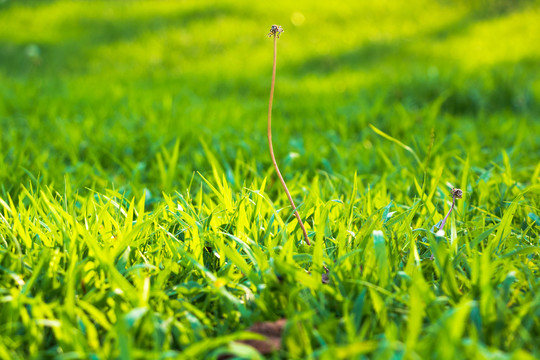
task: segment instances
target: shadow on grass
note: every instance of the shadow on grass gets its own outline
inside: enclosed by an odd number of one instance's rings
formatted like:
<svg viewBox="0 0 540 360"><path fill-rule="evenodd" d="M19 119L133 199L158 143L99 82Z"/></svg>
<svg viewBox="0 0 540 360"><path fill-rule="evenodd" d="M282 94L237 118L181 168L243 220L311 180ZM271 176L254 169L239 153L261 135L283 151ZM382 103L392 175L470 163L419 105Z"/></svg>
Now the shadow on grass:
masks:
<svg viewBox="0 0 540 360"><path fill-rule="evenodd" d="M492 111L510 111L520 113L531 111L540 113L535 97L532 85L540 76L538 69L540 58L528 57L516 62L502 61L474 72L464 71L458 64L452 63L451 58L436 56L418 49L415 43L438 42L448 37L464 34L477 23L485 21L487 17L495 18L505 16L508 12L477 13L473 12L449 24L431 31L389 41L375 41L337 55L321 55L296 63L283 65L283 73L291 77L302 77L312 75L324 77L339 73L345 74L358 72L371 73L384 73L384 69L394 72L393 76L381 76L380 81L358 90L357 94L361 96L384 93L385 100L391 103L399 102L410 108L420 108L434 102L443 94L449 93L440 110L454 114L475 114ZM329 97L332 93L325 93L321 97ZM522 8L517 6L514 10Z"/></svg>
<svg viewBox="0 0 540 360"><path fill-rule="evenodd" d="M108 20L83 15L79 17L69 17L59 25L61 30L67 34L73 32L77 34L77 39L67 39L57 43L40 43L14 44L8 41L0 41L0 70L13 77L26 76L34 71L47 72L70 71L83 74L88 51L104 45L120 42L133 42L145 34L172 28L180 29L189 27L193 22L209 22L214 21L224 16L231 16L235 13L232 7L224 5L217 5L210 7L203 7L182 11L172 12L164 16L134 16L123 19ZM43 7L52 2L39 5L35 2L29 1L27 6L36 7Z"/></svg>
<svg viewBox="0 0 540 360"><path fill-rule="evenodd" d="M361 96L370 98L374 101L383 93L387 103L400 103L409 108L421 108L436 100L444 93L450 93L441 110L456 114L475 114L487 111L538 111L531 84L538 75L537 66L539 59L531 58L515 63L503 63L494 65L466 78L464 72L449 60L426 53L410 45L420 41L441 41L448 37L465 33L478 22L485 20L487 15L476 11L437 29L390 41L371 42L340 54L316 56L296 63L284 64L280 69L282 78L296 79L311 75L326 77L341 71L345 74L361 71L368 72L387 67L393 74L389 77L382 77L379 81L364 88L337 95L328 86L319 88L310 94L309 104L328 102L340 95L350 102ZM75 75L82 75L86 72L85 55L94 48L111 43L137 41L142 35L173 27L186 28L195 22L203 22L215 27L213 22L223 16L237 16L242 10L228 6L220 5L212 7L199 7L188 11L172 12L163 17L149 16L134 16L113 21L84 16L66 20L61 26L67 31L71 29L90 29L77 39L55 44L35 44L47 59L47 63L39 63L39 54L33 55L32 45L15 45L0 42L0 71L13 78L22 77L37 71L54 75L66 72ZM266 75L256 73L234 77L204 78L183 74L182 86L169 86L178 83L178 79L164 78L150 81L132 76L129 80L142 93L151 92L151 97L175 87L177 94L187 90L217 99L237 97L240 102L253 101L259 98L266 98L268 87ZM301 109L302 105L298 100L302 95L290 94L292 107ZM493 18L509 13L493 12L488 15ZM434 74L428 74L431 66L438 66Z"/></svg>
<svg viewBox="0 0 540 360"><path fill-rule="evenodd" d="M375 67L386 61L391 60L396 63L407 61L413 61L421 65L427 65L435 61L429 61L430 55L418 51L418 49L411 50L408 46L420 41L428 41L435 42L467 33L471 27L478 23L486 20L486 15L480 16L474 13L470 13L453 22L432 30L425 32L421 31L413 35L392 40L382 40L369 42L360 47L354 48L336 55L326 55L316 56L298 63L283 66L284 70L292 72L299 75L314 74L318 74L327 75L342 70ZM440 63L449 62L445 59L437 58L435 60ZM500 17L500 15L494 14L490 18Z"/></svg>

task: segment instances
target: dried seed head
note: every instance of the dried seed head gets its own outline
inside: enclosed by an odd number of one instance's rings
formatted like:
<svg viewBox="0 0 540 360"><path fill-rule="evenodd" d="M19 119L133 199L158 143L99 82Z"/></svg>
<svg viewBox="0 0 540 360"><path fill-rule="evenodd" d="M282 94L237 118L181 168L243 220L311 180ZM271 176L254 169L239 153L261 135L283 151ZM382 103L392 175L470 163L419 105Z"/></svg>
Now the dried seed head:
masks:
<svg viewBox="0 0 540 360"><path fill-rule="evenodd" d="M269 37L278 35L277 36L279 39L280 34L284 32L284 31L281 26L277 25L272 25L270 31L268 35Z"/></svg>
<svg viewBox="0 0 540 360"><path fill-rule="evenodd" d="M459 199L461 199L463 194L463 191L460 189L456 188L452 188L451 193L452 197Z"/></svg>

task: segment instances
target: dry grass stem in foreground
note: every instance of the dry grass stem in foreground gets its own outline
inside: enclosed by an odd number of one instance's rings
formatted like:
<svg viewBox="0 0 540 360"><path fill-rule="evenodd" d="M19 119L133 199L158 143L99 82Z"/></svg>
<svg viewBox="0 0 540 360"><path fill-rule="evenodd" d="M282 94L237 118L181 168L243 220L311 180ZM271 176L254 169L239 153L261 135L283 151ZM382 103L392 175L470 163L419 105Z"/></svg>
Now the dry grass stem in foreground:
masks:
<svg viewBox="0 0 540 360"><path fill-rule="evenodd" d="M276 74L277 50L277 40L279 36L284 30L279 25L272 25L270 30L269 37L273 37L274 44L273 59L273 66L271 87L269 100L268 119L268 131L267 129L268 136L269 148L272 161L277 174L293 209L295 215L303 232L305 240L308 245L311 245L306 230L289 191L275 159L272 142L271 123L272 108Z"/></svg>
<svg viewBox="0 0 540 360"><path fill-rule="evenodd" d="M450 214L454 208L456 199L461 199L463 195L463 191L460 189L456 188L452 188L451 193L453 199L451 207L449 211L444 218L440 224L439 229L440 230L442 230Z"/></svg>

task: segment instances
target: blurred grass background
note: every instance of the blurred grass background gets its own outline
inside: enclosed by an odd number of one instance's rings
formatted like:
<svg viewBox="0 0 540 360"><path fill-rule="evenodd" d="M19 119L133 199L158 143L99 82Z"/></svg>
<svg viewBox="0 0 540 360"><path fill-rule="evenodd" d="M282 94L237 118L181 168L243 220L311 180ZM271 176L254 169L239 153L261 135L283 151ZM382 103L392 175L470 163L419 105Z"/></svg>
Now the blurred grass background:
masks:
<svg viewBox="0 0 540 360"><path fill-rule="evenodd" d="M315 2L161 1L157 2L13 1L0 2L0 159L2 194L18 193L19 185L37 181L62 187L67 174L76 189L116 187L122 191L140 193L145 188L157 193L187 188L194 171L206 172L210 167L202 143L217 156L232 184L240 185L251 177L264 175L270 167L265 136L266 116L273 43L266 35L271 24L280 23L286 31L278 43L278 69L274 125L277 156L289 178L295 172L311 176L317 172L351 178L355 171L374 182L382 172L405 168L413 174L419 173L412 156L407 164L399 157L400 148L379 137L368 127L369 123L412 147L424 161L428 156L447 165L450 172L459 168L459 159L470 158L471 165L485 169L502 165L502 151L507 152L519 181L529 181L538 175L539 141L540 57L539 6L537 1L447 1ZM178 159L172 177L160 173L160 157L164 163L178 141Z"/></svg>
<svg viewBox="0 0 540 360"><path fill-rule="evenodd" d="M214 358L226 352L257 359L260 355L230 342L248 336L241 331L255 322L286 318L283 347L274 357L336 359L369 358L532 359L539 355L540 307L538 257L540 146L540 60L539 1L522 0L333 2L165 1L0 1L0 335L0 358ZM276 154L315 246L302 246L298 230L267 154L266 115L271 72L272 42L266 35L275 22L286 29L278 44L278 70L273 122ZM448 189L457 185L465 191L449 219L446 238L429 232L450 208ZM328 284L320 283L323 266L330 268Z"/></svg>

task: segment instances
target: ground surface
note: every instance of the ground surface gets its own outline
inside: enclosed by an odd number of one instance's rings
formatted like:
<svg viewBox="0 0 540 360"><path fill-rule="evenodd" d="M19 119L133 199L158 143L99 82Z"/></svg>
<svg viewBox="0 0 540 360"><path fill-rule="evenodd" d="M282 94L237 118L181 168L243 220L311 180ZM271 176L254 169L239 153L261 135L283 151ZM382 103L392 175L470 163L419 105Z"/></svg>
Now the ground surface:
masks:
<svg viewBox="0 0 540 360"><path fill-rule="evenodd" d="M540 188L540 59L539 2L525 1L418 1L348 2L276 1L116 2L50 1L28 2L0 1L0 357L6 359L47 358L212 358L226 352L253 359L257 353L233 341L254 336L243 331L256 322L286 319L281 348L272 358L532 359L540 357L540 278L539 274ZM312 239L313 247L301 244L302 234L276 178L267 152L266 117L273 44L266 34L274 22L286 29L278 44L278 72L273 117L275 152ZM437 237L430 231L449 210L453 185L465 191L445 227L446 235ZM328 284L320 281L325 265L329 269Z"/></svg>

